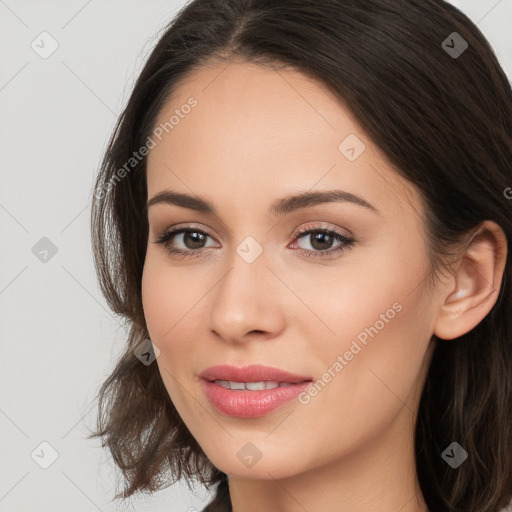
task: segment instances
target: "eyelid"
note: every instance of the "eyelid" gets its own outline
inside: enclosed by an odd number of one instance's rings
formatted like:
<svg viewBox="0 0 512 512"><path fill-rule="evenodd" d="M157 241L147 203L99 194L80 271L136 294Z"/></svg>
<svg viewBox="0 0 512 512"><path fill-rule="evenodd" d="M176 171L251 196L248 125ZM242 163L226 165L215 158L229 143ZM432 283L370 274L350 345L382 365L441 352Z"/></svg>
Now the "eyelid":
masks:
<svg viewBox="0 0 512 512"><path fill-rule="evenodd" d="M332 224L324 222L314 222L306 223L306 225L300 225L301 227L294 230L290 241L295 241L298 236L311 231L332 231L349 239L353 239L355 241L354 237L350 231L346 229L342 231L336 226ZM155 236L158 239L170 231L177 231L181 229L186 230L192 230L196 229L206 234L217 241L215 236L210 232L208 228L184 222L186 223L180 223L171 227L167 227L160 230L158 232Z"/></svg>
<svg viewBox="0 0 512 512"><path fill-rule="evenodd" d="M323 222L315 221L302 226L294 231L291 243L297 245L300 239L305 238L308 234L316 232L326 232L342 245L325 250L320 250L304 249L300 247L296 249L299 253L309 258L326 259L336 259L336 255L352 248L357 241L349 230L344 233L336 226ZM189 258L199 257L211 247L204 247L196 249L182 249L169 247L171 240L183 233L187 232L200 232L219 243L214 235L210 233L209 229L201 227L188 223L181 223L161 230L153 243L163 246L169 254L185 258ZM286 247L290 247L290 242Z"/></svg>
<svg viewBox="0 0 512 512"><path fill-rule="evenodd" d="M292 236L292 240L294 240L300 235L306 233L310 231L331 231L343 236L348 239L353 239L355 240L353 234L349 230L345 229L342 230L338 227L332 224L324 222L311 222L304 225L299 228L295 229L294 233Z"/></svg>
<svg viewBox="0 0 512 512"><path fill-rule="evenodd" d="M181 223L174 225L160 229L156 234L155 232L155 238L160 238L169 232L181 231L190 230L196 230L200 232L204 232L206 234L210 237L217 241L216 237L211 233L209 229L202 226L197 225L188 223Z"/></svg>

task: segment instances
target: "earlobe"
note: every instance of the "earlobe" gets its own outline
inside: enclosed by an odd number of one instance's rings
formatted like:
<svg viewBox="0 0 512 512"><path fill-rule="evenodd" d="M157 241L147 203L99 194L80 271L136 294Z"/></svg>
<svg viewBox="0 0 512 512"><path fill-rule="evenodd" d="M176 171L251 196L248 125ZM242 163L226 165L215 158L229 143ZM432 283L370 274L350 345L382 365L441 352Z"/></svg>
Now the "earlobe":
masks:
<svg viewBox="0 0 512 512"><path fill-rule="evenodd" d="M450 289L442 291L445 295L441 303L434 327L434 335L438 338L448 340L459 337L467 333L482 321L491 310L497 300L502 282L507 253L506 237L500 226L491 221L485 221L473 236L470 244L459 260L456 272L450 282Z"/></svg>

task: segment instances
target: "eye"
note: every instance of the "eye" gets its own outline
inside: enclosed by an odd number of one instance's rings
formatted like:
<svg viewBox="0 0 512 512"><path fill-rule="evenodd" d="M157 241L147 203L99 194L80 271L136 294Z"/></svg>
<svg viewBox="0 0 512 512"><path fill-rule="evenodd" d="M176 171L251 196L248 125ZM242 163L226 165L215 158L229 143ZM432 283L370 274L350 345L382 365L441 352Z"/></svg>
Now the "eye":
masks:
<svg viewBox="0 0 512 512"><path fill-rule="evenodd" d="M325 258L341 252L352 247L356 240L335 230L323 228L319 226L313 226L300 229L294 236L294 241L292 248L298 244L298 241L305 242L310 248L299 245L299 249L301 253L309 257L318 258ZM178 227L173 229L164 231L153 243L163 245L169 254L185 257L197 257L201 255L203 251L212 245L204 245L208 238L213 239L213 237L204 231L193 227ZM338 244L333 247L334 242Z"/></svg>
<svg viewBox="0 0 512 512"><path fill-rule="evenodd" d="M207 247L204 244L207 238L212 238L209 234L201 230L194 228L177 228L175 229L166 231L158 237L154 243L163 245L167 252L171 254L189 257L199 256L203 249ZM172 246L177 243L185 247L183 248L179 248Z"/></svg>
<svg viewBox="0 0 512 512"><path fill-rule="evenodd" d="M318 258L330 257L334 254L340 253L347 249L351 248L355 242L354 239L339 232L334 230L321 228L317 226L300 229L295 236L295 240L306 242L302 247L299 245L301 252L307 256ZM333 247L334 242L339 244ZM297 241L294 245L298 245Z"/></svg>

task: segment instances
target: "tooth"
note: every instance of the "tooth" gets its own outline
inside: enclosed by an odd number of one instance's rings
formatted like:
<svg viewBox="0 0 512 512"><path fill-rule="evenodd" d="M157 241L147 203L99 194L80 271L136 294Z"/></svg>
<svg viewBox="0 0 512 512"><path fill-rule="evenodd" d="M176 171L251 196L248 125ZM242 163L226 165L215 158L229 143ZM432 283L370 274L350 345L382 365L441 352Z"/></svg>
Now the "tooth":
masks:
<svg viewBox="0 0 512 512"><path fill-rule="evenodd" d="M247 383L231 381L215 380L213 382L227 389L236 390L249 390L258 391L268 389L274 389L278 387L287 387L295 385L287 382L280 383L276 381L270 381L248 382Z"/></svg>
<svg viewBox="0 0 512 512"><path fill-rule="evenodd" d="M265 383L263 382L249 382L245 384L245 387L249 390L264 390L265 388Z"/></svg>
<svg viewBox="0 0 512 512"><path fill-rule="evenodd" d="M229 385L231 389L236 390L243 390L245 389L245 385L246 384L237 382L229 381Z"/></svg>

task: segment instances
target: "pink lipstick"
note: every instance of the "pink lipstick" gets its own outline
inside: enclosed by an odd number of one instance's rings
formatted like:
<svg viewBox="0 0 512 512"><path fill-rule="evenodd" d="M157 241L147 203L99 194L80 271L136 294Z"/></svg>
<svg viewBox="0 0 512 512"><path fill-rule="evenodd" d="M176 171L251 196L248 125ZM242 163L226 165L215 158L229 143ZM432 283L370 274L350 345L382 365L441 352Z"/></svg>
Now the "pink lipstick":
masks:
<svg viewBox="0 0 512 512"><path fill-rule="evenodd" d="M294 399L308 387L313 379L309 376L296 375L280 369L267 366L253 365L242 367L237 367L226 365L221 365L208 368L199 375L202 379L203 389L208 399L217 410L227 415L243 418L253 418L263 416Z"/></svg>

